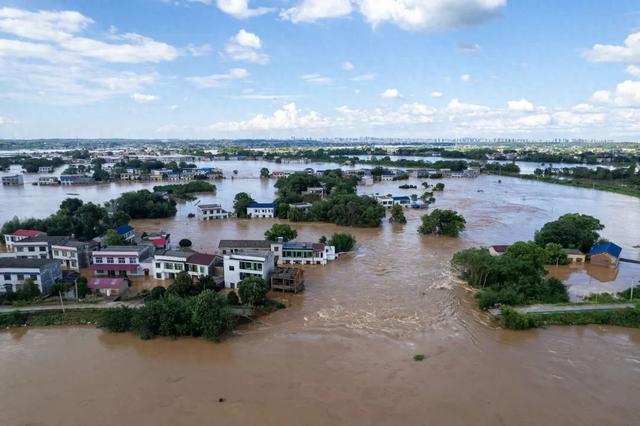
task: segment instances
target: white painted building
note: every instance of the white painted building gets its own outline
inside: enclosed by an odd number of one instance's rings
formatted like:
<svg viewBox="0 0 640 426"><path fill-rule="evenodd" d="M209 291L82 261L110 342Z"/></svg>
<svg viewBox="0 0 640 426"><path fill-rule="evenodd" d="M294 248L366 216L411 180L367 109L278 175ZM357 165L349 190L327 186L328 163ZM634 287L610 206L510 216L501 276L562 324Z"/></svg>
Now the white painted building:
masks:
<svg viewBox="0 0 640 426"><path fill-rule="evenodd" d="M15 250L14 243L25 239L31 237L43 236L48 235L44 232L35 230L18 229L12 234L4 234L5 242L5 246L8 252L14 252Z"/></svg>
<svg viewBox="0 0 640 426"><path fill-rule="evenodd" d="M229 212L225 210L218 204L201 204L197 206L197 218L204 221L208 220L225 219L229 218Z"/></svg>
<svg viewBox="0 0 640 426"><path fill-rule="evenodd" d="M29 259L7 258L0 258L0 292L12 291L16 291L20 289L26 279L31 278L38 286L42 293L47 293L51 287L57 280L62 278L62 272L59 261L48 259Z"/></svg>
<svg viewBox="0 0 640 426"><path fill-rule="evenodd" d="M269 283L271 274L275 267L274 256L273 252L265 250L255 251L247 251L224 255L224 279L225 287L233 289L237 287L238 283L247 277L252 276L260 277Z"/></svg>
<svg viewBox="0 0 640 426"><path fill-rule="evenodd" d="M261 203L253 202L247 206L247 215L251 218L275 218L275 203Z"/></svg>
<svg viewBox="0 0 640 426"><path fill-rule="evenodd" d="M319 243L301 242L292 242L280 243L281 242L272 244L272 250L277 257L277 265L295 264L302 265L326 265L328 261L336 259L335 247Z"/></svg>

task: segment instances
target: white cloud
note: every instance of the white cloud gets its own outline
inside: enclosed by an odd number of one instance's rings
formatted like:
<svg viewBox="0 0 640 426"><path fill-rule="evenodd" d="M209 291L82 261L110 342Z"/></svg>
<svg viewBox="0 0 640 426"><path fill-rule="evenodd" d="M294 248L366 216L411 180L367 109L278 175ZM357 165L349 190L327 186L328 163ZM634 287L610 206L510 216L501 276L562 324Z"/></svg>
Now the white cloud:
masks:
<svg viewBox="0 0 640 426"><path fill-rule="evenodd" d="M262 15L273 11L275 9L263 7L252 9L249 6L249 0L217 0L217 6L221 11L237 18L242 19ZM211 2L210 0L206 0L207 4Z"/></svg>
<svg viewBox="0 0 640 426"><path fill-rule="evenodd" d="M240 68L231 68L227 73L221 74L215 74L204 76L197 76L189 77L186 79L201 88L218 88L227 85L230 81L249 78L250 74L246 69Z"/></svg>
<svg viewBox="0 0 640 426"><path fill-rule="evenodd" d="M266 64L269 60L268 55L260 52L262 45L261 39L255 34L242 29L237 34L230 38L229 42L225 46L225 51L228 57L236 61L243 61L261 64Z"/></svg>
<svg viewBox="0 0 640 426"><path fill-rule="evenodd" d="M297 129L301 128L306 129L325 127L329 125L329 121L314 111L302 111L298 109L295 103L288 103L269 116L259 114L245 121L236 121L215 123L208 127L208 130L228 132L259 130L259 131L274 130Z"/></svg>
<svg viewBox="0 0 640 426"><path fill-rule="evenodd" d="M308 83L322 85L324 85L332 83L332 79L328 77L318 74L306 74L301 76L301 79Z"/></svg>
<svg viewBox="0 0 640 426"><path fill-rule="evenodd" d="M119 63L136 63L170 61L177 57L177 49L172 46L135 33L117 34L111 33L109 38L118 43L111 43L78 35L94 21L75 11L42 11L32 12L20 9L2 8L0 12L0 32L13 35L30 41L22 41L1 39L3 56L11 56L36 58L50 62L77 61L84 59L94 59L106 62ZM17 52L16 47L24 48L24 53Z"/></svg>
<svg viewBox="0 0 640 426"><path fill-rule="evenodd" d="M517 119L517 123L529 127L537 127L544 126L550 124L552 117L548 114L537 114L531 115Z"/></svg>
<svg viewBox="0 0 640 426"><path fill-rule="evenodd" d="M443 96L443 93L439 91L434 91L430 93L430 95L431 97L438 98Z"/></svg>
<svg viewBox="0 0 640 426"><path fill-rule="evenodd" d="M351 71L355 69L355 68L354 64L348 61L344 62L341 66L343 70L347 71Z"/></svg>
<svg viewBox="0 0 640 426"><path fill-rule="evenodd" d="M640 67L635 65L628 65L625 71L632 76L640 78Z"/></svg>
<svg viewBox="0 0 640 426"><path fill-rule="evenodd" d="M597 103L614 105L620 107L640 107L640 81L628 80L618 83L614 91L602 90L596 91L591 97L591 101Z"/></svg>
<svg viewBox="0 0 640 426"><path fill-rule="evenodd" d="M508 101L507 106L508 104L508 109L512 111L525 112L530 112L535 110L533 103L523 98L523 99L511 101Z"/></svg>
<svg viewBox="0 0 640 426"><path fill-rule="evenodd" d="M304 22L314 22L320 19L335 18L349 15L352 11L352 0L302 0L298 5L282 11L280 15L283 19L289 20L295 23Z"/></svg>
<svg viewBox="0 0 640 426"><path fill-rule="evenodd" d="M393 88L389 88L391 89L387 89L380 94L381 97L387 99L394 99L402 97L400 93L397 89Z"/></svg>
<svg viewBox="0 0 640 426"><path fill-rule="evenodd" d="M506 5L506 0L301 0L297 5L282 12L280 16L293 22L314 22L321 19L341 17L349 15L356 10L363 16L365 20L375 27L383 23L390 23L409 30L436 30L463 27L482 23L494 16Z"/></svg>
<svg viewBox="0 0 640 426"><path fill-rule="evenodd" d="M485 106L474 104L464 103L455 98L448 103L447 107L447 111L456 114L467 114L474 115L484 113L490 110L490 108Z"/></svg>
<svg viewBox="0 0 640 426"><path fill-rule="evenodd" d="M611 45L597 44L585 52L585 57L592 62L619 62L631 64L632 63L640 63L640 32L636 32L628 35L624 41L624 45Z"/></svg>
<svg viewBox="0 0 640 426"><path fill-rule="evenodd" d="M205 56L211 53L213 50L212 46L210 44L206 43L206 44L199 45L195 45L191 44L187 46L187 50L192 56L197 57Z"/></svg>
<svg viewBox="0 0 640 426"><path fill-rule="evenodd" d="M460 76L460 80L466 82L467 82L471 80L471 75L469 74L464 74Z"/></svg>
<svg viewBox="0 0 640 426"><path fill-rule="evenodd" d="M160 98L157 96L148 94L136 93L138 92L131 94L131 98L137 103L144 104L154 102L158 100Z"/></svg>
<svg viewBox="0 0 640 426"><path fill-rule="evenodd" d="M477 53L481 51L481 46L477 43L461 42L463 43L459 43L458 48L461 51L465 53Z"/></svg>
<svg viewBox="0 0 640 426"><path fill-rule="evenodd" d="M591 96L590 100L597 103L608 103L611 99L611 92L607 90L599 90L595 92Z"/></svg>
<svg viewBox="0 0 640 426"><path fill-rule="evenodd" d="M375 79L375 75L371 73L366 73L368 74L364 74L352 77L350 80L353 81L370 81Z"/></svg>
<svg viewBox="0 0 640 426"><path fill-rule="evenodd" d="M256 49L260 49L262 46L260 38L258 36L243 29L242 29L231 39L239 45L244 47Z"/></svg>

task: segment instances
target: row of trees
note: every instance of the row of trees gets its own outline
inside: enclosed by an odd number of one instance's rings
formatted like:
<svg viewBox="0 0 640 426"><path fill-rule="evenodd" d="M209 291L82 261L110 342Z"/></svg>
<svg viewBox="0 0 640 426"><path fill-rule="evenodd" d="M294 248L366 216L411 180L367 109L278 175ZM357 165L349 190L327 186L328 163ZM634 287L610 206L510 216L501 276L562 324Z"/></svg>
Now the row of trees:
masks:
<svg viewBox="0 0 640 426"><path fill-rule="evenodd" d="M4 235L13 233L18 229L34 229L46 232L53 236L64 236L72 234L81 240L88 240L104 234L110 229L128 223L131 219L162 218L174 216L177 210L175 201L165 199L159 194L153 193L147 190L142 190L134 192L128 192L102 206L90 202L86 203L76 198L65 199L61 204L57 212L43 219L30 218L26 219L20 219L16 217L3 224L0 232Z"/></svg>
<svg viewBox="0 0 640 426"><path fill-rule="evenodd" d="M182 272L166 290L162 287L155 287L148 295L142 308L134 309L124 307L105 311L99 321L99 326L113 332L134 332L144 339L150 339L156 336L178 337L183 336L204 337L209 340L217 341L235 326L235 318L230 307L240 304L253 307L266 305L267 301L268 286L261 277L247 277L238 284L238 293L232 291L225 296L218 293L210 277L201 277L195 285L188 273Z"/></svg>

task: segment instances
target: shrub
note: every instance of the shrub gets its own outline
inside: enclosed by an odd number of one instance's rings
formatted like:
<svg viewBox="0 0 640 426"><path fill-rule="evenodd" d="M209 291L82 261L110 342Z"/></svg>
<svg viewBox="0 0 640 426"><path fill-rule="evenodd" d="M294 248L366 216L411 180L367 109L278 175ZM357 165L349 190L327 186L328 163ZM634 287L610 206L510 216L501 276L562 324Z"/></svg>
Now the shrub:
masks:
<svg viewBox="0 0 640 426"><path fill-rule="evenodd" d="M227 303L232 306L235 306L240 304L240 300L236 292L234 291L232 291L227 294Z"/></svg>
<svg viewBox="0 0 640 426"><path fill-rule="evenodd" d="M130 307L123 306L113 309L107 309L103 311L98 320L98 326L112 332L125 332L131 330L133 311Z"/></svg>
<svg viewBox="0 0 640 426"><path fill-rule="evenodd" d="M341 252L347 252L352 250L356 243L356 238L352 235L348 233L334 233L330 239L328 240L328 244L335 247L336 252L340 253Z"/></svg>
<svg viewBox="0 0 640 426"><path fill-rule="evenodd" d="M516 330L523 330L535 327L535 321L531 318L529 318L526 314L522 314L513 309L509 307L503 307L501 310L501 317L500 315L501 324L506 328Z"/></svg>
<svg viewBox="0 0 640 426"><path fill-rule="evenodd" d="M262 305L267 301L266 297L268 290L266 282L260 277L251 276L244 279L238 284L238 290L239 296L243 304L254 306Z"/></svg>
<svg viewBox="0 0 640 426"><path fill-rule="evenodd" d="M153 288L152 288L149 294L149 299L152 300L158 300L164 297L166 293L166 289L162 286L157 286Z"/></svg>

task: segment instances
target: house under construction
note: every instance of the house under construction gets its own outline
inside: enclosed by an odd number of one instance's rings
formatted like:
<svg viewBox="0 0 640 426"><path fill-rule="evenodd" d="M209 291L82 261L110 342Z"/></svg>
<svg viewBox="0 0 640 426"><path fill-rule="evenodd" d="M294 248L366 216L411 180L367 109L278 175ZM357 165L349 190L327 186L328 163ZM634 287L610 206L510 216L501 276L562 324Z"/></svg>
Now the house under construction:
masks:
<svg viewBox="0 0 640 426"><path fill-rule="evenodd" d="M296 293L300 292L304 290L304 271L297 268L287 268L279 267L271 274L271 289L291 292Z"/></svg>

